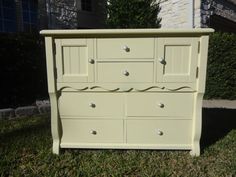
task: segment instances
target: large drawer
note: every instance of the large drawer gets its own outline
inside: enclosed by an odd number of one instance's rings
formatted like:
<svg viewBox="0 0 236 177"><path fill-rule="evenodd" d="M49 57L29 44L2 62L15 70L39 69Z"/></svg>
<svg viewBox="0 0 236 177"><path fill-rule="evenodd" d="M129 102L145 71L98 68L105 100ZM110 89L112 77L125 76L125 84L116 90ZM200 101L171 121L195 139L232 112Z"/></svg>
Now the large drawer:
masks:
<svg viewBox="0 0 236 177"><path fill-rule="evenodd" d="M150 82L148 83L153 82L153 62L106 62L102 62L97 64L97 78L98 82L105 82L116 83L121 82L119 83L126 82L133 83L142 82L146 82L144 83Z"/></svg>
<svg viewBox="0 0 236 177"><path fill-rule="evenodd" d="M98 59L119 59L123 58L132 59L150 59L154 58L154 38L105 38L101 39L97 39L97 55Z"/></svg>
<svg viewBox="0 0 236 177"><path fill-rule="evenodd" d="M124 98L122 94L120 93L115 94L113 93L91 93L69 92L62 92L62 93L59 99L59 112L61 117L71 117L69 116L76 117L81 116L85 117L96 116L96 117L103 116L107 116L111 118L123 117L124 111Z"/></svg>
<svg viewBox="0 0 236 177"><path fill-rule="evenodd" d="M62 119L62 135L61 142L64 143L122 143L123 141L123 120L94 120L74 119Z"/></svg>
<svg viewBox="0 0 236 177"><path fill-rule="evenodd" d="M191 93L129 93L131 94L127 94L127 116L180 116L185 116L185 118L191 118L193 113L193 94Z"/></svg>
<svg viewBox="0 0 236 177"><path fill-rule="evenodd" d="M143 118L147 120L127 120L127 143L138 144L144 143L145 144L158 144L173 145L171 146L182 144L182 145L186 145L191 144L192 130L191 132L192 122L191 120L148 120L145 118Z"/></svg>

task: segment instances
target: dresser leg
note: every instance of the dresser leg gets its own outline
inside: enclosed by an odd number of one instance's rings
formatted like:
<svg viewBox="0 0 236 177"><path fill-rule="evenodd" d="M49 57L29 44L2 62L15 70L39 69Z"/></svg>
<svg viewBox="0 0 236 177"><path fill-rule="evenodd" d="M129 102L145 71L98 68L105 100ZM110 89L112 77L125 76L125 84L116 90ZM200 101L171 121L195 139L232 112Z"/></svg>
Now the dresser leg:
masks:
<svg viewBox="0 0 236 177"><path fill-rule="evenodd" d="M59 155L60 154L60 150L59 141L54 141L53 144L53 154L55 154Z"/></svg>
<svg viewBox="0 0 236 177"><path fill-rule="evenodd" d="M190 155L194 157L200 156L200 147L199 142L195 142L193 145L193 147L191 151L190 150Z"/></svg>
<svg viewBox="0 0 236 177"><path fill-rule="evenodd" d="M61 132L60 128L59 124L60 125L58 112L57 97L56 93L49 93L50 98L51 110L51 130L53 141L53 152L54 154L58 154L59 156L60 144L60 140L61 134L60 136Z"/></svg>
<svg viewBox="0 0 236 177"><path fill-rule="evenodd" d="M200 154L200 142L202 127L202 105L203 93L195 93L194 96L194 106L193 123L193 133L192 146L192 150L190 151L190 155L193 156L199 156Z"/></svg>

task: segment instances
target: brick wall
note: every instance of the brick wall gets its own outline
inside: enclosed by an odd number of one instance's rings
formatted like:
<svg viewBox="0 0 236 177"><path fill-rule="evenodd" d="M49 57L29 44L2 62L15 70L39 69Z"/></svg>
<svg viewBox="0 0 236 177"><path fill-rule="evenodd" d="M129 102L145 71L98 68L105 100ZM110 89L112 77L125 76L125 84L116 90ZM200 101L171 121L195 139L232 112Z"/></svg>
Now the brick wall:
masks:
<svg viewBox="0 0 236 177"><path fill-rule="evenodd" d="M161 10L158 16L162 18L161 24L162 24L161 28L191 28L195 27L196 28L200 28L201 26L201 0L161 0L160 2ZM195 7L193 7L193 13L195 14L189 14L191 13L190 9L190 5ZM191 5L191 1L195 3Z"/></svg>

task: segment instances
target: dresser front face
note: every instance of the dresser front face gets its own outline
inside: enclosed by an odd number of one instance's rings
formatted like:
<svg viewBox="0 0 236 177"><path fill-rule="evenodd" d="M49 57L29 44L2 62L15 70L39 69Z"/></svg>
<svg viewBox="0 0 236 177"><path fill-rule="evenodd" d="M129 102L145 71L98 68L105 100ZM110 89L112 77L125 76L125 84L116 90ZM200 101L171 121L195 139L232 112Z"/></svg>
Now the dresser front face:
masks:
<svg viewBox="0 0 236 177"><path fill-rule="evenodd" d="M126 148L159 149L191 149L193 144L196 118L196 97L198 81L199 60L201 55L200 50L201 41L199 37L174 37L150 35L146 37L136 35L135 37L123 35L112 37L101 36L97 37L57 37L54 39L55 45L55 78L57 89L57 100L58 114L60 125L60 147L69 148Z"/></svg>

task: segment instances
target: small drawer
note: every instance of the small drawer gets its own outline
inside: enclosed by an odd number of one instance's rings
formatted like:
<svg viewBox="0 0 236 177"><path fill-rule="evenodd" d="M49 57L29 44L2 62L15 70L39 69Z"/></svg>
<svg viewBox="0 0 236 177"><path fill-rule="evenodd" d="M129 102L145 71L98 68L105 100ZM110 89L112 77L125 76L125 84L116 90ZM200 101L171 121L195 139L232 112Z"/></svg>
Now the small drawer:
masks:
<svg viewBox="0 0 236 177"><path fill-rule="evenodd" d="M153 62L106 62L102 62L97 64L97 78L98 82L105 82L118 83L127 82L132 83L143 82L147 83L153 82Z"/></svg>
<svg viewBox="0 0 236 177"><path fill-rule="evenodd" d="M154 57L154 38L105 38L101 39L97 39L97 53L98 59L126 59L124 58L131 59L153 59Z"/></svg>
<svg viewBox="0 0 236 177"><path fill-rule="evenodd" d="M130 116L155 116L153 117L160 116L185 116L185 118L191 118L193 114L193 94L191 93L131 93L127 95L127 115Z"/></svg>
<svg viewBox="0 0 236 177"><path fill-rule="evenodd" d="M138 144L144 143L145 144L150 144L171 145L176 145L180 144L187 145L191 144L192 130L191 132L192 121L190 120L148 120L145 118L143 118L147 120L127 120L127 143Z"/></svg>
<svg viewBox="0 0 236 177"><path fill-rule="evenodd" d="M94 120L74 119L62 119L62 135L61 142L64 143L122 143L123 141L123 120Z"/></svg>
<svg viewBox="0 0 236 177"><path fill-rule="evenodd" d="M124 100L123 96L119 93L116 94L112 93L90 93L68 92L62 92L62 93L59 99L59 110L60 116L63 118L70 117L84 117L97 116L95 117L103 116L107 116L113 118L122 117L124 113Z"/></svg>

